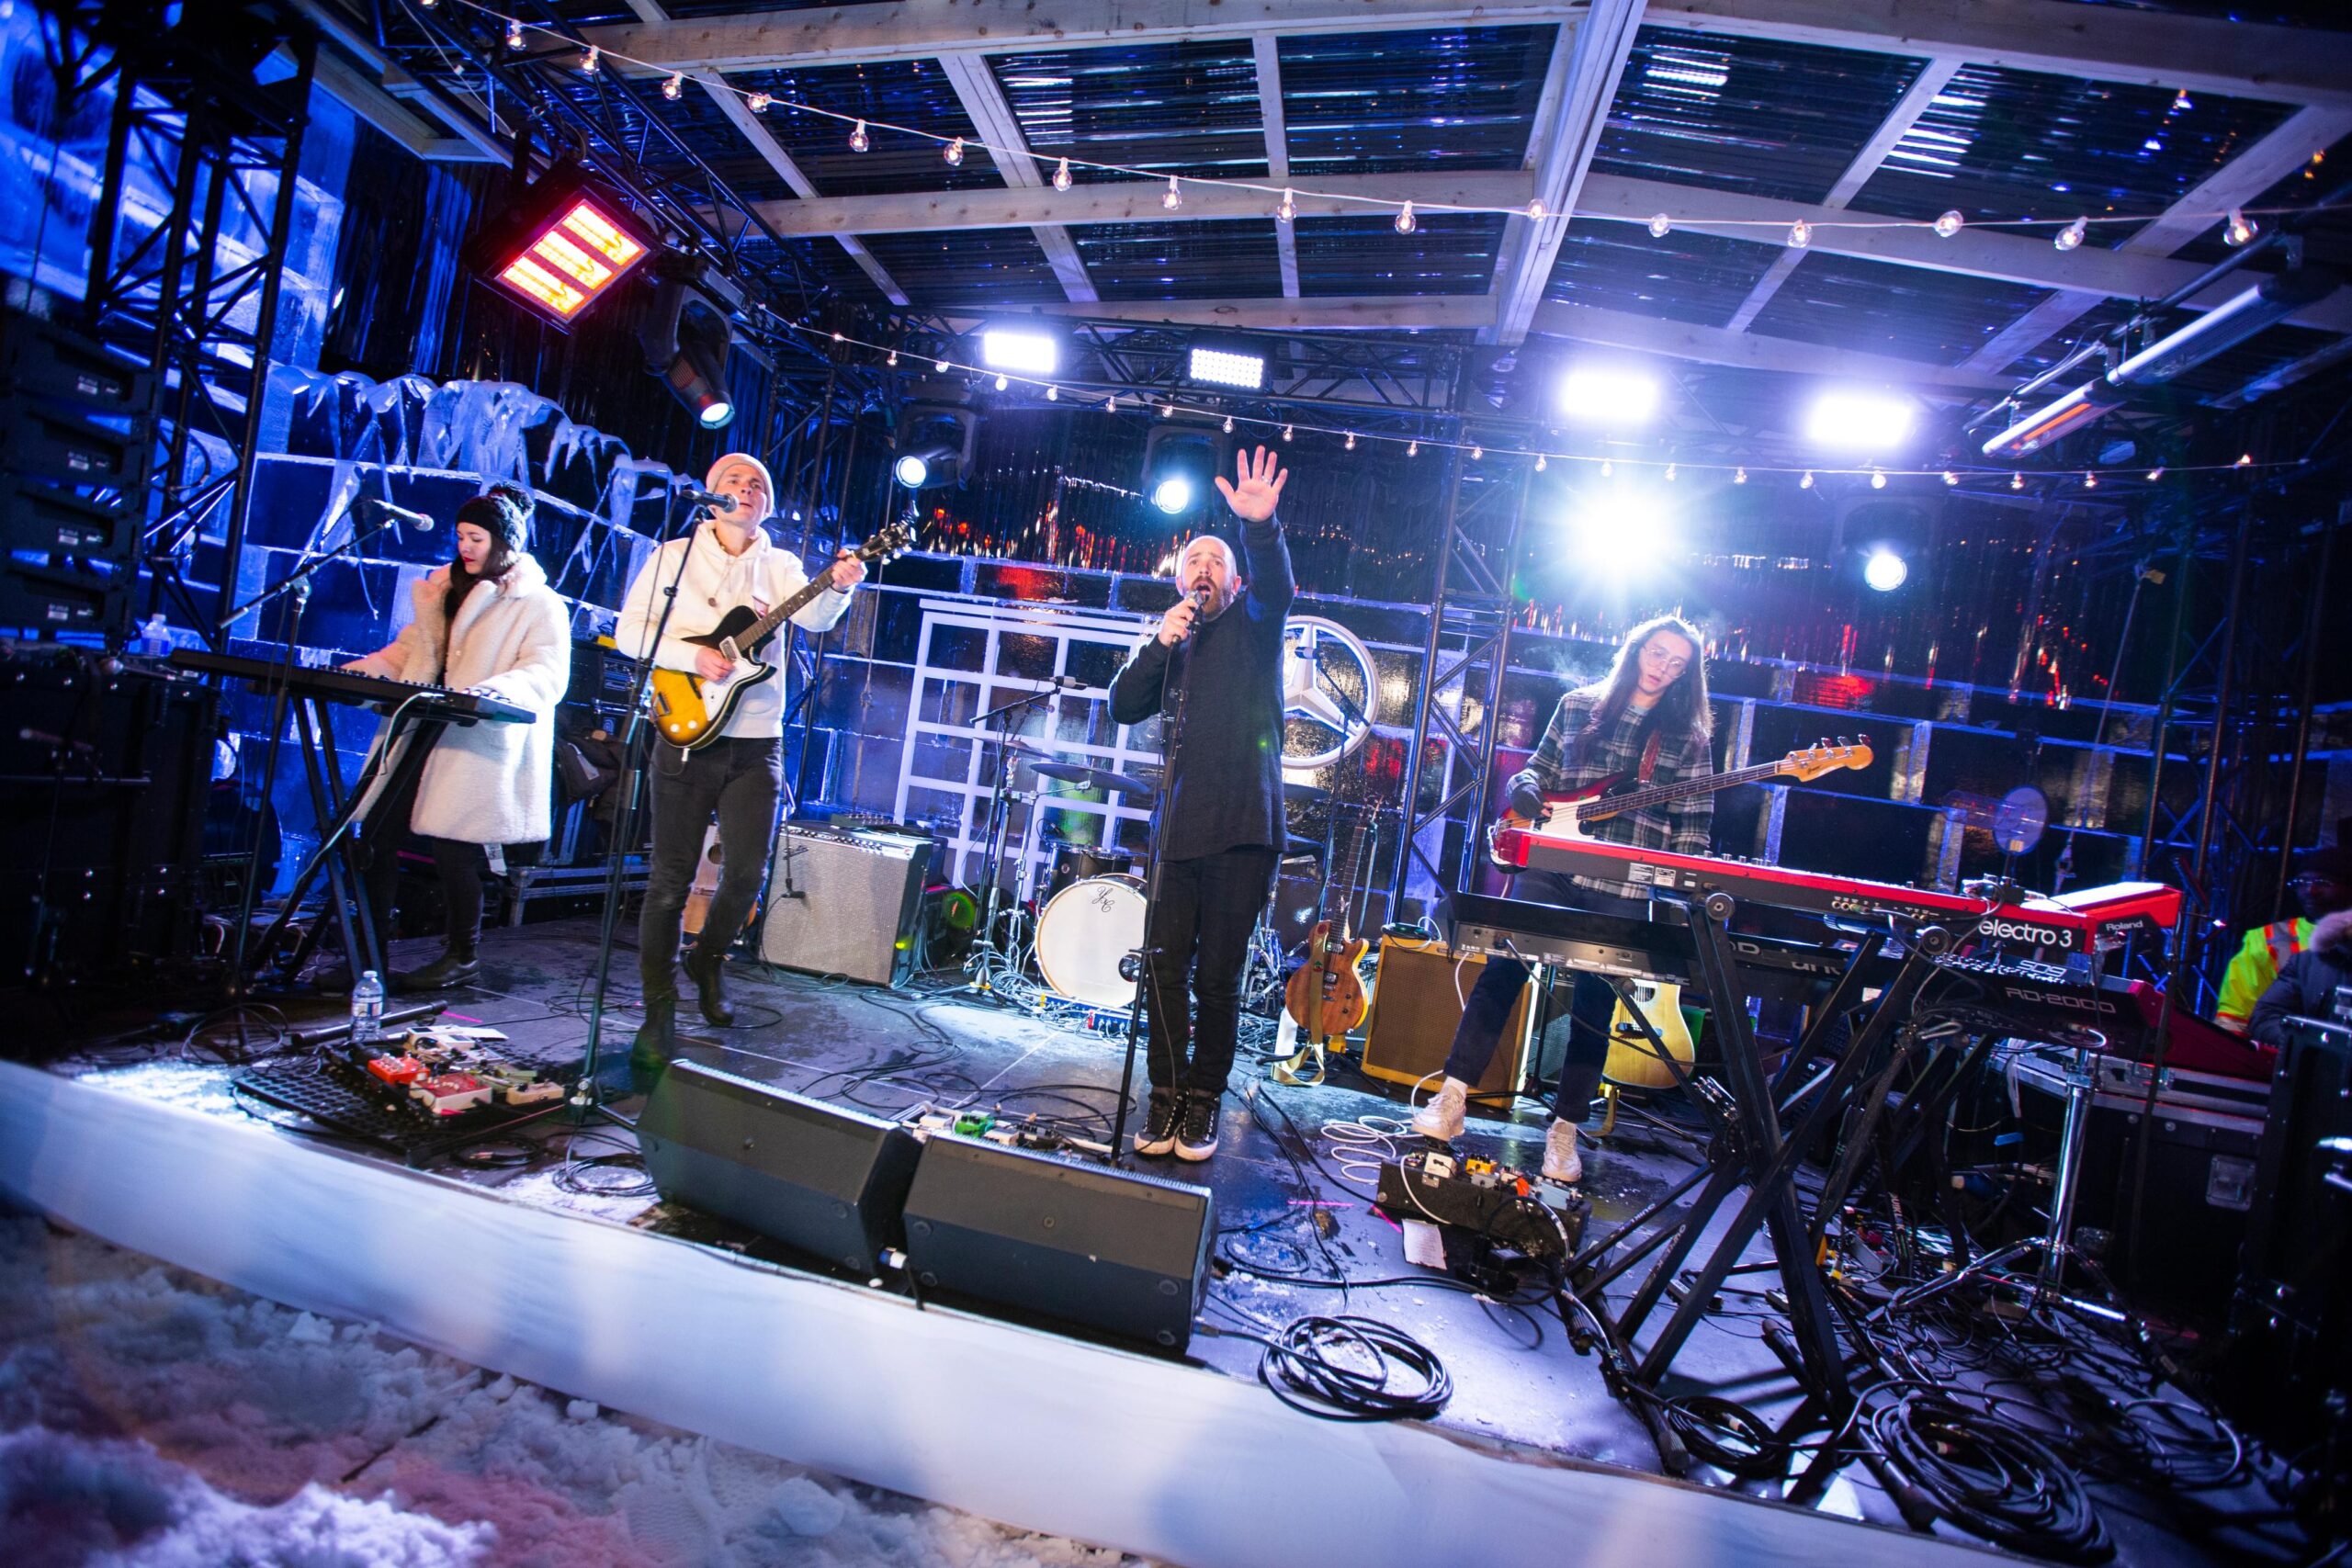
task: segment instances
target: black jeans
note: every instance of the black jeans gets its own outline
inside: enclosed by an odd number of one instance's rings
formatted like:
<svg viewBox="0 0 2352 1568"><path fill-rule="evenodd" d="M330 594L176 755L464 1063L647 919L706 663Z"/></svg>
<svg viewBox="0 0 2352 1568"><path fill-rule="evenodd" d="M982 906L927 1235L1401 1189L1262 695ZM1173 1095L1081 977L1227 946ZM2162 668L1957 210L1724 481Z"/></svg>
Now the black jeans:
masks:
<svg viewBox="0 0 2352 1568"><path fill-rule="evenodd" d="M1152 951L1149 966L1148 1070L1150 1085L1205 1094L1223 1093L1236 1052L1240 984L1252 930L1271 897L1279 852L1269 846L1247 846L1201 857L1162 863L1159 900L1147 914L1146 946ZM1188 979L1197 1004L1197 1021L1186 1005Z"/></svg>
<svg viewBox="0 0 2352 1568"><path fill-rule="evenodd" d="M1584 1120L1600 1082L1608 1050L1610 1025L1617 1000L1615 989L1600 976L1579 972L1574 981L1566 1055L1554 1107L1554 1118L1577 1123ZM1510 1013L1532 971L1530 964L1508 957L1489 957L1467 998L1444 1068L1445 1075L1475 1086L1489 1066ZM1571 906L1600 914L1646 919L1649 907L1645 901L1613 897L1548 877L1521 876L1512 896L1531 901Z"/></svg>
<svg viewBox="0 0 2352 1568"><path fill-rule="evenodd" d="M396 900L400 850L413 842L431 854L440 882L451 951L469 957L476 952L482 920L484 853L481 845L414 833L408 826L422 773L421 764L401 785L387 792L369 811L362 830L363 890L380 944L390 945Z"/></svg>
<svg viewBox="0 0 2352 1568"><path fill-rule="evenodd" d="M781 780L781 739L722 737L692 752L657 740L650 770L651 849L647 889L639 930L640 973L644 993L649 998L675 995L675 967L685 907L709 822L716 814L722 861L719 883L696 943L696 951L721 953L742 929L760 890L773 840Z"/></svg>

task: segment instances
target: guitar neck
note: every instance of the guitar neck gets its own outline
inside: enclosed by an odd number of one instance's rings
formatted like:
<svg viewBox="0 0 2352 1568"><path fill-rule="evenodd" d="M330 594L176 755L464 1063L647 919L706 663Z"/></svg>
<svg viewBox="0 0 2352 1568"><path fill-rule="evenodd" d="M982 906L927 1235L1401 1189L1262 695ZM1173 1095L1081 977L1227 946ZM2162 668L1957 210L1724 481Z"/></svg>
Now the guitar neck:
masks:
<svg viewBox="0 0 2352 1568"><path fill-rule="evenodd" d="M748 651L764 643L778 628L826 590L829 581L828 573L820 573L748 628L738 640L739 649Z"/></svg>
<svg viewBox="0 0 2352 1568"><path fill-rule="evenodd" d="M1725 773L1713 773L1673 784L1650 786L1624 795L1604 796L1580 804L1577 810L1580 819L1587 811L1600 808L1595 816L1615 815L1685 797L1711 793L1746 783L1768 778L1789 771L1786 759Z"/></svg>

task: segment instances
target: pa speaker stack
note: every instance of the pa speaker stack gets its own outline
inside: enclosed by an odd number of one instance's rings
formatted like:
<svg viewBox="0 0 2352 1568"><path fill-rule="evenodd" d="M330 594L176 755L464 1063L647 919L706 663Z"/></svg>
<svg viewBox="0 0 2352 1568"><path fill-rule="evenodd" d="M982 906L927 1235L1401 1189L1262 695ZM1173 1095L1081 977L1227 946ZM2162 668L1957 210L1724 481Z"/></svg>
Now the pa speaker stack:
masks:
<svg viewBox="0 0 2352 1568"><path fill-rule="evenodd" d="M153 377L145 367L126 364L96 340L59 321L12 311L0 314L0 626L24 627L43 637L69 632L117 637L127 631L150 462Z"/></svg>
<svg viewBox="0 0 2352 1568"><path fill-rule="evenodd" d="M1204 1188L1062 1160L943 1134L922 1142L900 1126L684 1059L666 1069L638 1125L647 1168L664 1200L705 1212L862 1276L899 1258L920 1290L1143 1346L1182 1350L1202 1300L1216 1224L1213 1194Z"/></svg>

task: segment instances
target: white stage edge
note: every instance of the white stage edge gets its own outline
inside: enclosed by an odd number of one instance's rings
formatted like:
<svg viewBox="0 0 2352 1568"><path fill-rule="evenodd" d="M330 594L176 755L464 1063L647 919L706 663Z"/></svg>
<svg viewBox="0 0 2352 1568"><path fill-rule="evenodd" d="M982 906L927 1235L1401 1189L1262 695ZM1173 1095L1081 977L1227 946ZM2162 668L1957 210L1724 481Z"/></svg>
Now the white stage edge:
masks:
<svg viewBox="0 0 2352 1568"><path fill-rule="evenodd" d="M537 1208L451 1180L304 1145L291 1136L10 1064L0 1064L0 1189L81 1230L275 1301L366 1322L488 1369L766 1453L1020 1527L1107 1545L1191 1568L1414 1568L1466 1556L1492 1568L1624 1568L1737 1562L1747 1568L1980 1562L1999 1554L1646 1475L1474 1441L1422 1424L1341 1425L1293 1413L1254 1383L790 1272L595 1219Z"/></svg>

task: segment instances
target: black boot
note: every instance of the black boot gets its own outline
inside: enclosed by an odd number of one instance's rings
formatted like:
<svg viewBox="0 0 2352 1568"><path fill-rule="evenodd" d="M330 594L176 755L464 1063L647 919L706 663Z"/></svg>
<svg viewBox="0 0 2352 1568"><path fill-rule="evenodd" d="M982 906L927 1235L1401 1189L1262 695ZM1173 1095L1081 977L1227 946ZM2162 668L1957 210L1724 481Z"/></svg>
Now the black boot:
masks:
<svg viewBox="0 0 2352 1568"><path fill-rule="evenodd" d="M647 998L644 1004L644 1020L631 1042L628 1060L632 1092L649 1096L677 1053L674 1023L677 998L673 995Z"/></svg>
<svg viewBox="0 0 2352 1568"><path fill-rule="evenodd" d="M723 954L715 952L707 954L698 943L685 954L682 967L697 988L699 1011L714 1027L731 1028L735 1021L735 1013L725 993L723 969Z"/></svg>
<svg viewBox="0 0 2352 1568"><path fill-rule="evenodd" d="M480 971L480 963L473 950L452 945L435 961L419 969L397 976L397 988L408 991L430 991L449 988L470 981Z"/></svg>

